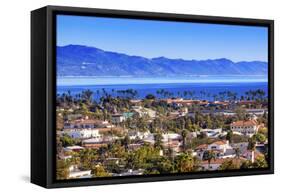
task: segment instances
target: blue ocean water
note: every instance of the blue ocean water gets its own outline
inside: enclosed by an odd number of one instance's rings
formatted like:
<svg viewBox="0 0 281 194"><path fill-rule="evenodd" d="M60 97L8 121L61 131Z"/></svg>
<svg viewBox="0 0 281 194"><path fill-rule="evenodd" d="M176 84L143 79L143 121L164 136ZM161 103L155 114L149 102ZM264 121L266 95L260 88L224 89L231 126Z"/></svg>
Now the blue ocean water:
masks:
<svg viewBox="0 0 281 194"><path fill-rule="evenodd" d="M192 97L198 99L214 100L214 95L217 95L221 92L229 91L237 93L237 97L244 96L246 91L260 89L264 90L267 96L268 88L268 82L264 80L256 79L215 79L196 79L188 80L188 83L184 83L170 80L166 81L159 81L154 83L150 81L146 80L140 81L129 81L132 83L123 83L127 78L121 78L117 79L118 81L107 78L105 82L98 82L96 79L96 84L93 84L91 79L88 83L86 78L82 78L84 81L78 81L76 79L66 78L72 81L58 80L57 93L61 94L65 92L70 91L72 95L80 93L84 90L88 89L94 91L94 99L98 100L102 96L104 95L104 91L109 94L113 96L123 96L126 94L118 92L118 91L130 89L136 90L137 94L135 98L140 99L144 98L148 94L152 94L160 98L164 96L156 93L162 89L169 92L170 96L167 95L166 97L178 97L189 98L191 97L187 92L184 93L184 91L188 91L193 92ZM171 83L164 83L166 82L173 82ZM205 81L210 80L212 81Z"/></svg>

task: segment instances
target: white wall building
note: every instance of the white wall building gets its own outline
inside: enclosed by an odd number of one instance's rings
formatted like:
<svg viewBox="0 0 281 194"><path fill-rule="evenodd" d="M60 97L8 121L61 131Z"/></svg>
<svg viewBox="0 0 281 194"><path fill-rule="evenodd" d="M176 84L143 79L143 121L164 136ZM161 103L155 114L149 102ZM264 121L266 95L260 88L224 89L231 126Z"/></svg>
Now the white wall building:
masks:
<svg viewBox="0 0 281 194"><path fill-rule="evenodd" d="M146 115L150 117L151 118L155 118L156 116L156 111L152 110L153 109L144 108L141 106L136 106L132 107L134 112L138 113L140 117L142 117Z"/></svg>
<svg viewBox="0 0 281 194"><path fill-rule="evenodd" d="M233 132L237 132L242 134L244 135L251 136L255 134L256 132L257 134L258 129L258 125L256 121L254 120L250 120L246 121L238 121L231 123L230 127Z"/></svg>
<svg viewBox="0 0 281 194"><path fill-rule="evenodd" d="M200 132L204 134L208 137L215 137L213 138L220 136L218 135L222 134L222 128L218 128L216 129L201 129Z"/></svg>
<svg viewBox="0 0 281 194"><path fill-rule="evenodd" d="M207 170L211 171L218 170L221 165L222 164L224 160L222 159L213 159L210 161L210 165L209 162L206 160L201 162L201 165L200 163L201 170Z"/></svg>
<svg viewBox="0 0 281 194"><path fill-rule="evenodd" d="M208 145L207 150L218 150L224 152L228 149L232 148L229 146L229 142L227 141L215 141L217 142L213 142L213 143Z"/></svg>
<svg viewBox="0 0 281 194"><path fill-rule="evenodd" d="M64 129L63 133L68 135L73 138L82 138L80 139L89 138L99 138L103 137L99 134L99 130L97 129L93 129L90 128L86 129Z"/></svg>
<svg viewBox="0 0 281 194"><path fill-rule="evenodd" d="M162 134L163 140L161 141L166 142L174 140L180 140L182 138L181 135L180 135L176 133L165 133L167 134Z"/></svg>
<svg viewBox="0 0 281 194"><path fill-rule="evenodd" d="M79 170L79 168L75 165L71 165L69 168L69 176L67 176L71 179L78 178L91 178L92 174L91 176L91 170L85 170L83 171Z"/></svg>
<svg viewBox="0 0 281 194"><path fill-rule="evenodd" d="M67 129L75 129L92 128L96 128L100 123L101 125L101 122L96 120L88 119L78 119L80 120L68 121L64 123L64 128Z"/></svg>
<svg viewBox="0 0 281 194"><path fill-rule="evenodd" d="M145 132L135 131L136 130L132 130L128 132L129 138L131 139L135 139L140 138L138 139L143 139L149 136L150 134L150 132L149 131Z"/></svg>
<svg viewBox="0 0 281 194"><path fill-rule="evenodd" d="M115 114L113 115L112 115L111 119L112 123L117 124L122 122L125 121L125 117L121 114Z"/></svg>

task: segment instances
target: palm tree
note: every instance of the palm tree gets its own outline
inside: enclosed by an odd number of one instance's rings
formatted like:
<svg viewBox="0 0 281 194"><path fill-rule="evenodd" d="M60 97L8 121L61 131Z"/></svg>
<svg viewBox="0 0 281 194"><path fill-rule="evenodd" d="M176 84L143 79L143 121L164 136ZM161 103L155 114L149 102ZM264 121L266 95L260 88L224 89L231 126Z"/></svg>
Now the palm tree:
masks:
<svg viewBox="0 0 281 194"><path fill-rule="evenodd" d="M239 160L240 156L240 149L238 147L234 149L236 158L238 158Z"/></svg>
<svg viewBox="0 0 281 194"><path fill-rule="evenodd" d="M210 151L207 151L207 155L208 165L208 169L210 169L210 164L212 159L215 159L215 154L212 150L208 150Z"/></svg>
<svg viewBox="0 0 281 194"><path fill-rule="evenodd" d="M197 162L196 158L195 158L189 153L185 153L187 154L182 154L177 157L176 160L176 168L179 173L188 172L196 171L197 167Z"/></svg>
<svg viewBox="0 0 281 194"><path fill-rule="evenodd" d="M156 148L161 148L162 150L163 145L162 144L162 140L163 138L161 133L156 133L154 136L155 141L154 146Z"/></svg>
<svg viewBox="0 0 281 194"><path fill-rule="evenodd" d="M88 90L82 91L82 99L85 100L89 105L92 101L92 97L93 93L91 90L87 89Z"/></svg>
<svg viewBox="0 0 281 194"><path fill-rule="evenodd" d="M248 142L248 146L247 149L251 151L255 151L256 147L256 142L253 138L249 138Z"/></svg>
<svg viewBox="0 0 281 194"><path fill-rule="evenodd" d="M56 176L56 178L60 180L64 180L68 178L69 176L69 169L70 163L67 159L66 161L64 160L57 160Z"/></svg>
<svg viewBox="0 0 281 194"><path fill-rule="evenodd" d="M130 143L130 139L128 135L126 135L123 140L122 144L124 145L126 153L128 151L128 147Z"/></svg>
<svg viewBox="0 0 281 194"><path fill-rule="evenodd" d="M186 139L188 134L187 130L183 129L182 132L181 136L182 134L183 145L183 149L185 152L186 146Z"/></svg>
<svg viewBox="0 0 281 194"><path fill-rule="evenodd" d="M217 101L218 97L218 95L216 94L213 95L213 100L216 101Z"/></svg>

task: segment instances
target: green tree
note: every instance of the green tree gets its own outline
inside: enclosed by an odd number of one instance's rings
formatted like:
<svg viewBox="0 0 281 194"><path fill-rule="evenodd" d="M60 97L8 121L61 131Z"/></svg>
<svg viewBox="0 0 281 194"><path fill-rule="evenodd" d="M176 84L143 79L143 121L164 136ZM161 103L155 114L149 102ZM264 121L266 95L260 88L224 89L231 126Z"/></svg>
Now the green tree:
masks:
<svg viewBox="0 0 281 194"><path fill-rule="evenodd" d="M265 127L261 127L263 128L260 128L258 132L262 134L267 137L268 135L268 129Z"/></svg>
<svg viewBox="0 0 281 194"><path fill-rule="evenodd" d="M256 141L254 137L250 138L248 140L248 145L247 149L251 151L255 151L256 145Z"/></svg>
<svg viewBox="0 0 281 194"><path fill-rule="evenodd" d="M60 139L61 142L63 147L72 146L76 144L77 143L76 140L75 140L68 135L63 135Z"/></svg>
<svg viewBox="0 0 281 194"><path fill-rule="evenodd" d="M162 149L163 147L162 142L163 138L162 134L158 132L158 134L157 132L154 136L155 141L154 146L155 148L159 148Z"/></svg>
<svg viewBox="0 0 281 194"><path fill-rule="evenodd" d="M96 152L96 150L90 149L86 149L79 152L80 163L82 164L80 164L83 169L91 169L92 167L92 162L95 160L97 160L98 156Z"/></svg>
<svg viewBox="0 0 281 194"><path fill-rule="evenodd" d="M126 152L128 149L129 144L130 146L131 141L128 135L126 135L123 140L122 143L122 144L125 148Z"/></svg>
<svg viewBox="0 0 281 194"><path fill-rule="evenodd" d="M156 97L152 94L147 94L145 98L148 100L155 100Z"/></svg>
<svg viewBox="0 0 281 194"><path fill-rule="evenodd" d="M264 156L262 155L261 155L257 156L257 157L253 164L253 168L267 168L268 166L268 164Z"/></svg>
<svg viewBox="0 0 281 194"><path fill-rule="evenodd" d="M111 174L107 172L103 166L101 165L97 165L93 167L92 170L93 177L107 177L111 176Z"/></svg>
<svg viewBox="0 0 281 194"><path fill-rule="evenodd" d="M228 131L226 136L226 140L230 141L228 142L231 143L232 143L233 139L233 132L232 131Z"/></svg>
<svg viewBox="0 0 281 194"><path fill-rule="evenodd" d="M208 170L210 167L211 160L216 158L214 151L210 150L207 151L207 156L206 157L208 161Z"/></svg>
<svg viewBox="0 0 281 194"><path fill-rule="evenodd" d="M264 143L267 139L265 135L261 133L258 133L254 135L255 140L258 142Z"/></svg>
<svg viewBox="0 0 281 194"><path fill-rule="evenodd" d="M208 129L213 128L213 123L210 116L208 115L206 119L206 124L207 128L210 128Z"/></svg>
<svg viewBox="0 0 281 194"><path fill-rule="evenodd" d="M188 132L186 129L182 130L181 136L182 134L183 148L184 152L186 149L186 143Z"/></svg>
<svg viewBox="0 0 281 194"><path fill-rule="evenodd" d="M240 167L242 169L246 169L254 167L253 166L252 162L249 160L247 160L243 162L242 163Z"/></svg>
<svg viewBox="0 0 281 194"><path fill-rule="evenodd" d="M231 160L227 160L223 162L219 168L219 170L228 170L239 169L240 167L239 163L237 159L233 159Z"/></svg>
<svg viewBox="0 0 281 194"><path fill-rule="evenodd" d="M88 104L90 104L92 102L92 98L93 92L91 90L87 89L87 90L82 91L82 96L81 94L82 100L83 100Z"/></svg>
<svg viewBox="0 0 281 194"><path fill-rule="evenodd" d="M59 180L63 180L68 178L69 176L69 171L70 163L68 161L64 160L57 160L56 174L56 178Z"/></svg>
<svg viewBox="0 0 281 194"><path fill-rule="evenodd" d="M176 158L175 164L176 162L176 168L175 170L180 173L187 172L189 172L196 171L198 167L198 162L196 158L194 157L189 153L185 153L180 155Z"/></svg>
<svg viewBox="0 0 281 194"><path fill-rule="evenodd" d="M241 152L239 147L235 148L234 149L236 158L240 158L240 156Z"/></svg>

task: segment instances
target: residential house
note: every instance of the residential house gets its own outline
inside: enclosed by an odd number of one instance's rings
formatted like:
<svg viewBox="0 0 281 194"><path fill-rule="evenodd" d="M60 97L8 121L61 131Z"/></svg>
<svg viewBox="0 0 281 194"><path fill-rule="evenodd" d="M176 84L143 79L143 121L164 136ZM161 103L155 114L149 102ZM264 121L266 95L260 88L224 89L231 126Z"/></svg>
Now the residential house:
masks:
<svg viewBox="0 0 281 194"><path fill-rule="evenodd" d="M85 138L100 138L101 136L98 129L86 128L81 129L69 128L70 129L65 129L63 130L63 134L67 134L68 135L72 138L84 139Z"/></svg>
<svg viewBox="0 0 281 194"><path fill-rule="evenodd" d="M229 146L229 141L225 140L219 140L221 141L216 141L208 145L207 151L208 150L214 150L212 151L218 150L224 152L222 153L226 152L227 149L231 148L230 144Z"/></svg>
<svg viewBox="0 0 281 194"><path fill-rule="evenodd" d="M118 124L123 122L124 120L125 122L125 116L122 114L113 114L111 117L111 122L115 124Z"/></svg>
<svg viewBox="0 0 281 194"><path fill-rule="evenodd" d="M147 137L149 137L147 136L151 133L149 131L143 132L142 132L135 130L130 130L128 133L129 138L133 140L137 139L141 139L141 140Z"/></svg>
<svg viewBox="0 0 281 194"><path fill-rule="evenodd" d="M69 152L73 151L74 152L78 152L84 149L84 147L79 146L75 145L73 146L68 146L65 148L64 149L65 152Z"/></svg>
<svg viewBox="0 0 281 194"><path fill-rule="evenodd" d="M142 107L143 106L134 106L132 107L134 112L135 112L141 117L145 116L149 116L151 118L155 118L156 116L156 111L155 111L151 109Z"/></svg>
<svg viewBox="0 0 281 194"><path fill-rule="evenodd" d="M196 147L195 150L197 154L197 157L201 160L206 159L207 155L207 151L213 151L215 155L215 158L231 158L235 157L235 153L232 147L230 146L228 141L220 140L221 141L216 141L208 145L209 144L202 144Z"/></svg>
<svg viewBox="0 0 281 194"><path fill-rule="evenodd" d="M218 128L216 129L202 129L199 131L208 137L211 138L215 138L222 134L222 128Z"/></svg>
<svg viewBox="0 0 281 194"><path fill-rule="evenodd" d="M251 161L252 162L254 162L257 158L258 157L264 155L258 151L254 151L249 150L245 151L242 155L242 158L244 158Z"/></svg>
<svg viewBox="0 0 281 194"><path fill-rule="evenodd" d="M215 158L216 159L212 159L209 161L207 160L201 161L200 166L202 171L203 170L208 171L212 171L219 170L220 167L223 163L231 160L234 165L238 167L240 167L243 161L244 163L245 159L243 158L235 158L231 159Z"/></svg>
<svg viewBox="0 0 281 194"><path fill-rule="evenodd" d="M68 178L72 179L81 178L90 178L92 177L91 172L91 170L83 170L83 171L78 168L77 165L71 165L69 168L69 174Z"/></svg>
<svg viewBox="0 0 281 194"><path fill-rule="evenodd" d="M78 129L91 128L91 129L95 128L99 125L102 124L102 121L98 120L86 119L77 119L79 120L67 121L64 123L64 129Z"/></svg>
<svg viewBox="0 0 281 194"><path fill-rule="evenodd" d="M139 175L143 175L144 171L144 169L140 169L136 170L129 169L128 171L120 173L117 174L117 173L112 174L112 176L128 176Z"/></svg>
<svg viewBox="0 0 281 194"><path fill-rule="evenodd" d="M258 125L256 121L254 120L250 120L246 121L238 121L231 123L230 127L233 132L237 132L242 134L245 135L250 136L250 137L257 133L259 125L258 127Z"/></svg>
<svg viewBox="0 0 281 194"><path fill-rule="evenodd" d="M216 158L218 159L212 159L210 162L210 164L208 160L204 160L200 162L200 166L201 170L205 171L203 170L213 171L218 170L221 165L225 160L224 159L220 159Z"/></svg>
<svg viewBox="0 0 281 194"><path fill-rule="evenodd" d="M64 116L64 120L73 120L82 119L83 117L83 115L81 114L68 114Z"/></svg>
<svg viewBox="0 0 281 194"><path fill-rule="evenodd" d="M200 145L195 148L195 152L198 153L196 155L198 159L202 160L205 152L206 152L208 148L208 144L202 144Z"/></svg>
<svg viewBox="0 0 281 194"><path fill-rule="evenodd" d="M95 138L87 139L82 141L82 146L88 148L99 149L97 148L103 147L108 145L108 143L112 142L117 139L119 138L116 136L104 136L106 137L99 138Z"/></svg>

